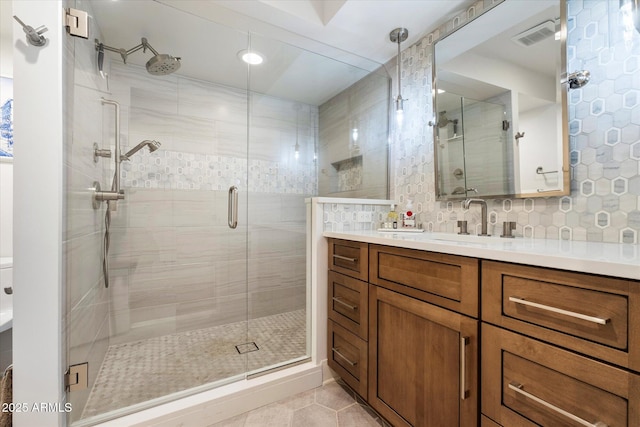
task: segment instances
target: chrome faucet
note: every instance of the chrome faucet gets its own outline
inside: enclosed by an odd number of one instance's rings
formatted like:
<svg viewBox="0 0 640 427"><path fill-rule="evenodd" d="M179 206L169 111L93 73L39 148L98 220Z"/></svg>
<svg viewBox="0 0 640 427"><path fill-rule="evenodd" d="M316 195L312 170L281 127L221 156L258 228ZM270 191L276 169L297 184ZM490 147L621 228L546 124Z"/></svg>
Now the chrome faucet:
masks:
<svg viewBox="0 0 640 427"><path fill-rule="evenodd" d="M475 199L466 199L463 203L463 207L468 210L471 204L479 204L481 207L481 231L480 236L490 236L487 232L487 205L485 200L479 199Z"/></svg>

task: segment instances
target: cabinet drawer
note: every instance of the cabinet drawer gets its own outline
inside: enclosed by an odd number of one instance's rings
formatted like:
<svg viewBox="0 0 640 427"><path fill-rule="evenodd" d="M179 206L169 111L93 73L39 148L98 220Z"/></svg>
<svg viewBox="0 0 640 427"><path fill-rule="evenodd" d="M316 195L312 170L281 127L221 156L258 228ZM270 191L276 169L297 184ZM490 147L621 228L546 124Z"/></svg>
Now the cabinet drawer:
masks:
<svg viewBox="0 0 640 427"><path fill-rule="evenodd" d="M479 261L473 258L408 249L375 245L370 245L370 283L378 285L409 296L475 317L478 316Z"/></svg>
<svg viewBox="0 0 640 427"><path fill-rule="evenodd" d="M368 281L368 244L366 243L342 240L338 239L329 239L329 269L364 281Z"/></svg>
<svg viewBox="0 0 640 427"><path fill-rule="evenodd" d="M332 320L363 339L367 341L368 321L368 284L359 280L351 278L335 272L330 271L328 285L328 302L329 308L328 317Z"/></svg>
<svg viewBox="0 0 640 427"><path fill-rule="evenodd" d="M604 425L612 427L640 426L640 376L527 337L482 323L482 413L504 426L555 426ZM582 424L576 419L585 420Z"/></svg>
<svg viewBox="0 0 640 427"><path fill-rule="evenodd" d="M328 366L338 373L342 379L362 397L366 400L367 396L367 343L333 321L328 320Z"/></svg>
<svg viewBox="0 0 640 427"><path fill-rule="evenodd" d="M528 267L496 262L482 261L482 288L483 320L611 362L621 366L639 370L640 332L639 298L640 284L633 281L543 268Z"/></svg>

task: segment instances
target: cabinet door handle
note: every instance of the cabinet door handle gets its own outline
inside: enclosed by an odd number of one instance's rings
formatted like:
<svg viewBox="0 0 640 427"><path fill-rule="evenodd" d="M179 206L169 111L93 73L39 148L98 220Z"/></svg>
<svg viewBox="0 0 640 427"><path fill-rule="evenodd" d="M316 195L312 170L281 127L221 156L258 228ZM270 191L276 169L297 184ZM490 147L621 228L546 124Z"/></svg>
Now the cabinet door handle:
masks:
<svg viewBox="0 0 640 427"><path fill-rule="evenodd" d="M520 394L558 413L586 427L608 427L606 423L599 421L594 422L596 423L591 423L579 417L556 406L538 397L523 390L523 385L515 382L511 382L508 386L509 388L518 394Z"/></svg>
<svg viewBox="0 0 640 427"><path fill-rule="evenodd" d="M337 259L348 261L354 263L355 263L359 260L356 258L351 258L339 255L335 255L334 253L333 257Z"/></svg>
<svg viewBox="0 0 640 427"><path fill-rule="evenodd" d="M510 296L509 301L514 303L533 307L552 312L572 317L591 322L602 325L606 325L610 320L591 316L554 307L533 302L514 296Z"/></svg>
<svg viewBox="0 0 640 427"><path fill-rule="evenodd" d="M469 395L466 385L466 351L466 347L469 343L469 337L461 337L460 340L460 399L465 400Z"/></svg>
<svg viewBox="0 0 640 427"><path fill-rule="evenodd" d="M354 311L358 309L358 306L355 306L347 303L342 300L341 298L337 297L332 297L332 300Z"/></svg>
<svg viewBox="0 0 640 427"><path fill-rule="evenodd" d="M357 365L357 362L354 362L350 360L345 356L341 353L340 352L338 348L332 347L332 351L337 355L347 362L352 367Z"/></svg>

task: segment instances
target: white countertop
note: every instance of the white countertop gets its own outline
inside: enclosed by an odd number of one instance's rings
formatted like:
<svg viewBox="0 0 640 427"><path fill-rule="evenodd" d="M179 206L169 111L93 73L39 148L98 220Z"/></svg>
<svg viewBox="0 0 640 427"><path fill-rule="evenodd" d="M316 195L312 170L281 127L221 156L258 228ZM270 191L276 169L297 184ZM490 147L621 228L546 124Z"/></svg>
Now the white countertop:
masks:
<svg viewBox="0 0 640 427"><path fill-rule="evenodd" d="M640 245L558 240L536 239L519 237L511 239L496 237L465 236L443 233L395 233L371 231L349 231L347 232L324 232L323 236L327 237L422 250L537 266L640 280ZM470 241L454 241L458 239Z"/></svg>

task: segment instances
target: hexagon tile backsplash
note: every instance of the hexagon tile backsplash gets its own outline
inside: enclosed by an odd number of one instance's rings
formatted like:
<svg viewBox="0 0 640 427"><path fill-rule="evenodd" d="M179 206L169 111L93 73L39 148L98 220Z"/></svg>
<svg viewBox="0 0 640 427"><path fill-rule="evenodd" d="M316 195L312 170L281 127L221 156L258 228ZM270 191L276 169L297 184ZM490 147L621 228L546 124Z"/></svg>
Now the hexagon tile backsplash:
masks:
<svg viewBox="0 0 640 427"><path fill-rule="evenodd" d="M581 240L638 244L640 236L640 34L636 31L625 36L620 20L619 0L568 0L568 20L567 61L569 70L588 69L591 73L591 82L581 89L572 90L569 95L569 112L571 195L566 197L488 200L490 234L500 234L503 221L517 221L516 236L570 240ZM435 200L432 129L426 124L433 115L431 99L432 44L442 35L463 24L496 0L480 0L402 52L402 92L408 99L403 128L394 132L391 149L394 181L391 197L399 203L401 210L410 199L423 227L430 231L457 232L456 220L467 219L472 230L479 222L479 208L464 210L459 202L439 202Z"/></svg>

